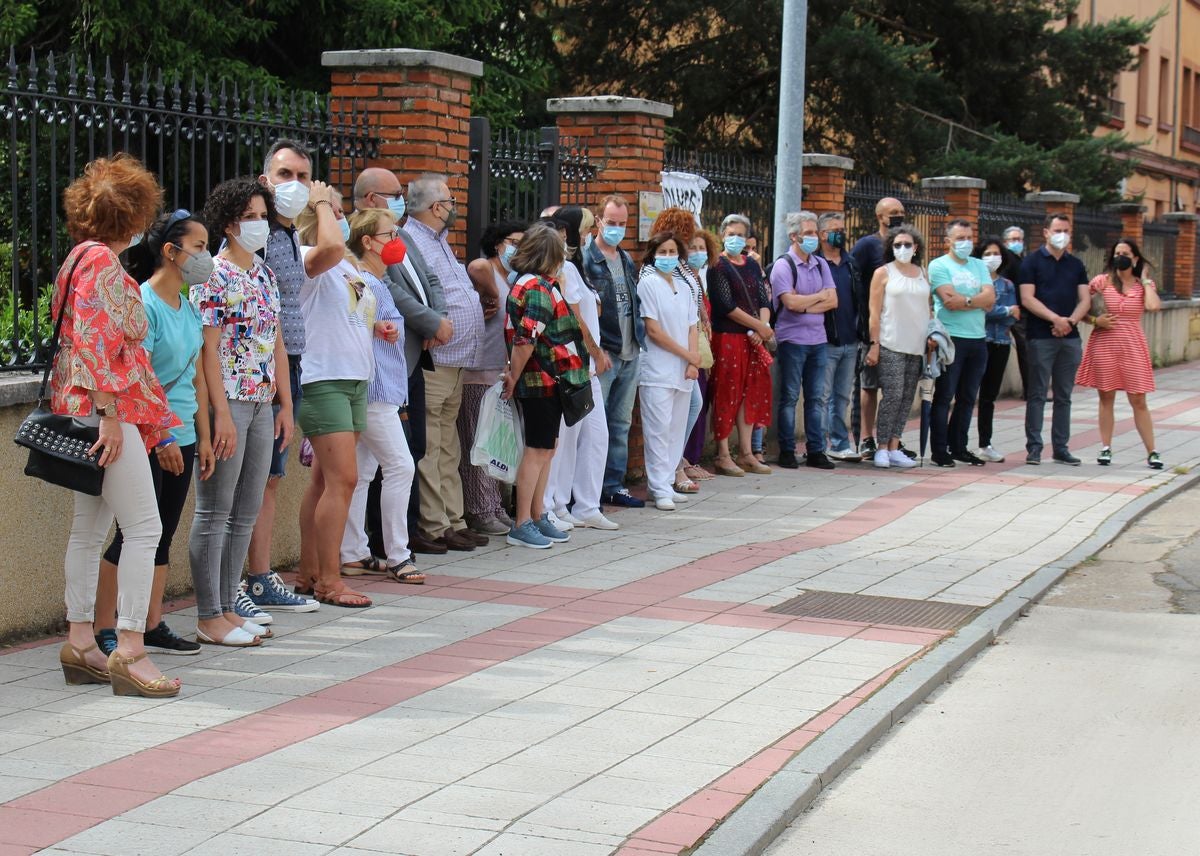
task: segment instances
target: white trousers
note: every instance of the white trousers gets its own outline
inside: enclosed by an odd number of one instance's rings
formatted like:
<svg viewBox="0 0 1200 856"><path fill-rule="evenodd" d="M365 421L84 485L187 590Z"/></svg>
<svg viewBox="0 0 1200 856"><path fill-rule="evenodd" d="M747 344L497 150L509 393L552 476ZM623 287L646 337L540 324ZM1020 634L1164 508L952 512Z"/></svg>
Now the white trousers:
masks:
<svg viewBox="0 0 1200 856"><path fill-rule="evenodd" d="M370 555L369 541L364 527L368 490L378 467L383 471L380 505L383 541L389 565L396 565L410 557L407 511L415 467L404 433L397 406L384 402L368 403L366 430L360 434L356 448L358 471L358 480L352 497L340 551L342 562L355 562Z"/></svg>
<svg viewBox="0 0 1200 856"><path fill-rule="evenodd" d="M122 448L117 460L106 468L101 497L74 492L74 515L65 556L65 597L68 622L93 622L100 560L105 539L115 518L122 530L124 542L118 566L117 629L144 633L153 577L155 554L161 534L161 524L148 455L138 430L133 424L121 423Z"/></svg>
<svg viewBox="0 0 1200 856"><path fill-rule="evenodd" d="M674 494L674 477L685 445L687 416L691 400L691 388L683 390L654 386L639 386L639 399L641 411L645 465L650 495L653 499L671 499Z"/></svg>
<svg viewBox="0 0 1200 856"><path fill-rule="evenodd" d="M570 514L577 518L587 518L600 513L600 499L607 454L609 436L606 412L599 379L592 376L591 385L595 407L584 419L569 428L561 423L557 448L553 458L543 501L543 508L561 516L566 512L574 496L574 504Z"/></svg>

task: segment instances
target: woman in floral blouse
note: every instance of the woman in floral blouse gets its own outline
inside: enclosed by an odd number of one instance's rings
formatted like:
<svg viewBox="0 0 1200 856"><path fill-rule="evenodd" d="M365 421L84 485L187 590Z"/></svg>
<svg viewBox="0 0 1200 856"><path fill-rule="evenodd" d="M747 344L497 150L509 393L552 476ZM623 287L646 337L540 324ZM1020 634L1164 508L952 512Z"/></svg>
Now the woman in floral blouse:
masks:
<svg viewBox="0 0 1200 856"><path fill-rule="evenodd" d="M99 440L93 449L106 473L101 497L75 493L73 521L65 558L68 639L59 656L67 683L112 683L114 694L165 697L177 695L181 682L166 678L145 655L144 632L154 570L154 557L161 530L148 451L173 441L169 430L182 424L172 413L142 344L149 327L138 284L124 270L117 255L139 240L156 215L164 193L154 177L133 157L121 155L91 162L65 192L63 200L69 234L77 241L55 279L54 315L64 314L51 380L52 411L99 425ZM106 660L92 637L100 549L115 517L124 534L125 544L118 566L118 645Z"/></svg>
<svg viewBox="0 0 1200 856"><path fill-rule="evenodd" d="M192 288L189 295L204 322L202 364L211 409L213 450L217 460L213 476L197 484L195 514L190 533L189 552L193 579L196 585L199 642L237 647L256 646L271 633L264 627L240 618L233 609L238 585L269 472L274 437L286 448L293 431L290 384L276 385L276 367L285 367L287 358L279 328L279 296L274 276L256 254L264 246L275 214L272 193L251 179L232 179L217 186L209 196L203 212L212 246L224 241L209 282ZM273 419L271 405L277 394L281 410Z"/></svg>

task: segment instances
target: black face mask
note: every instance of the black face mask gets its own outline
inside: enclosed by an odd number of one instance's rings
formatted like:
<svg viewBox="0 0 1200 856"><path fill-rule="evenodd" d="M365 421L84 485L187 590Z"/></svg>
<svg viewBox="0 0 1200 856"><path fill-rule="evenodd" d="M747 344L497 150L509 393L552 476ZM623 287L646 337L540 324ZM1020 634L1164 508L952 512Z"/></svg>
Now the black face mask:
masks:
<svg viewBox="0 0 1200 856"><path fill-rule="evenodd" d="M1130 257L1122 255L1114 256L1113 266L1118 271L1123 271L1131 269L1133 266L1133 259Z"/></svg>
<svg viewBox="0 0 1200 856"><path fill-rule="evenodd" d="M843 231L838 230L834 230L827 233L827 241L831 247L837 248L841 248L845 246L845 235Z"/></svg>
<svg viewBox="0 0 1200 856"><path fill-rule="evenodd" d="M904 223L904 215L894 215L888 218L888 228L896 228Z"/></svg>

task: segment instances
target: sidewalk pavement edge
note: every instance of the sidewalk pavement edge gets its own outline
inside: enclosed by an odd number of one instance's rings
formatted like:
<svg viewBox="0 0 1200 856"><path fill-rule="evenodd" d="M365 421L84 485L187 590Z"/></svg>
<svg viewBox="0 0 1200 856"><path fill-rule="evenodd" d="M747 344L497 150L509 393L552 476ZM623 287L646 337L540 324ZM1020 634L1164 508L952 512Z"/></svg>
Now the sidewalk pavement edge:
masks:
<svg viewBox="0 0 1200 856"><path fill-rule="evenodd" d="M1102 523L1090 537L1055 562L1045 565L945 641L897 674L895 678L841 719L799 753L741 805L692 852L692 856L760 856L801 812L811 805L820 792L913 709L1030 609L1075 566L1103 549L1136 520L1200 480L1200 467L1135 499Z"/></svg>

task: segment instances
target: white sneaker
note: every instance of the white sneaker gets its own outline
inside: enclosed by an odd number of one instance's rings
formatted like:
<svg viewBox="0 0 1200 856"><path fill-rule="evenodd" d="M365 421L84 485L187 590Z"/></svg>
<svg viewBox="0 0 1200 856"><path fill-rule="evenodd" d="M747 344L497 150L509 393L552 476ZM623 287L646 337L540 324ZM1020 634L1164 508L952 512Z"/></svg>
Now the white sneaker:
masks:
<svg viewBox="0 0 1200 856"><path fill-rule="evenodd" d="M889 468L892 464L892 460L887 449L880 449L875 452L873 459L874 466L880 468Z"/></svg>
<svg viewBox="0 0 1200 856"><path fill-rule="evenodd" d="M912 468L917 466L917 462L911 459L900 450L889 450L887 453L889 460L890 466L901 468Z"/></svg>
<svg viewBox="0 0 1200 856"><path fill-rule="evenodd" d="M554 511L547 511L546 514L548 520L553 526L561 531L566 532L571 530L574 528L574 524L562 519L563 518L558 517Z"/></svg>
<svg viewBox="0 0 1200 856"><path fill-rule="evenodd" d="M580 520L570 513L569 512L565 512L558 515L559 520L564 524L574 527L580 527Z"/></svg>
<svg viewBox="0 0 1200 856"><path fill-rule="evenodd" d="M576 525L582 528L593 528L601 530L616 530L620 528L618 523L611 521L599 512L589 517L583 518L576 518Z"/></svg>
<svg viewBox="0 0 1200 856"><path fill-rule="evenodd" d="M978 456L986 461L997 463L1004 462L1005 456L996 450L990 445L988 446L979 448L977 452Z"/></svg>
<svg viewBox="0 0 1200 856"><path fill-rule="evenodd" d="M668 511L672 511L676 510L676 504L670 499L664 498L655 500L655 507L659 510Z"/></svg>
<svg viewBox="0 0 1200 856"><path fill-rule="evenodd" d="M848 462L861 462L862 456L852 448L848 448L843 450L831 450L827 452L827 457L833 460Z"/></svg>
<svg viewBox="0 0 1200 856"><path fill-rule="evenodd" d="M674 492L672 496L673 501L680 504L688 502L690 498L689 496L678 492Z"/></svg>

